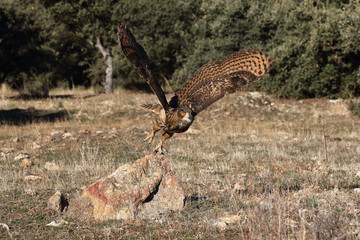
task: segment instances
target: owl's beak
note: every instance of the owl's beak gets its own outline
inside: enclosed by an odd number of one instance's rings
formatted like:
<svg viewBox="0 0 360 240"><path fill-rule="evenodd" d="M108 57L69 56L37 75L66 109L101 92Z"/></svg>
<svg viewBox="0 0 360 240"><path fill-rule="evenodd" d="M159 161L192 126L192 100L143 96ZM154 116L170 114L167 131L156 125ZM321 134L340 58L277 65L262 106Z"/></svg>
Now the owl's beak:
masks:
<svg viewBox="0 0 360 240"><path fill-rule="evenodd" d="M191 114L187 113L186 113L185 117L183 119L189 122L192 122L194 118Z"/></svg>

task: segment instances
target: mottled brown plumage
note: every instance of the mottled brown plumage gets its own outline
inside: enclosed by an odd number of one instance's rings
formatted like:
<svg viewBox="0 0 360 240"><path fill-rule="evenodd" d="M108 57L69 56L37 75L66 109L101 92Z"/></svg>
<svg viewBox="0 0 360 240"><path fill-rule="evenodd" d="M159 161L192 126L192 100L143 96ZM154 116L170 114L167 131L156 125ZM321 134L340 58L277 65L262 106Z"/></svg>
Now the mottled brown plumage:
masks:
<svg viewBox="0 0 360 240"><path fill-rule="evenodd" d="M136 70L138 74L141 78L145 79L152 89L157 96L164 109L168 109L169 105L167 101L164 93L160 86L154 78L152 73L151 68L148 62L148 57L145 51L141 45L137 43L134 37L127 27L123 25L119 25L118 30L118 36L121 44L122 50L130 62L134 65Z"/></svg>
<svg viewBox="0 0 360 240"><path fill-rule="evenodd" d="M220 60L208 63L203 66L189 78L185 84L175 95L170 102L170 106L175 108L179 106L188 106L197 114L214 102L228 94L238 91L244 90L247 85L253 82L262 76L270 70L274 63L270 57L259 51L255 50L246 50L233 53Z"/></svg>
<svg viewBox="0 0 360 240"><path fill-rule="evenodd" d="M135 67L139 76L146 80L160 101L161 105L144 104L142 106L154 112L155 116L153 122L153 132L145 139L151 142L154 137L156 132L160 130L164 131L161 141L155 149L162 152L162 145L164 141L175 133L184 132L189 128L197 114L216 101L228 94L238 91L244 90L246 86L259 78L269 71L274 64L273 60L265 54L256 50L245 50L233 53L220 60L208 63L203 66L190 77L185 84L171 99L169 103L167 101L163 91L152 75L145 50L138 44L133 36L126 26L120 25L118 30L119 38L123 51L125 55Z"/></svg>

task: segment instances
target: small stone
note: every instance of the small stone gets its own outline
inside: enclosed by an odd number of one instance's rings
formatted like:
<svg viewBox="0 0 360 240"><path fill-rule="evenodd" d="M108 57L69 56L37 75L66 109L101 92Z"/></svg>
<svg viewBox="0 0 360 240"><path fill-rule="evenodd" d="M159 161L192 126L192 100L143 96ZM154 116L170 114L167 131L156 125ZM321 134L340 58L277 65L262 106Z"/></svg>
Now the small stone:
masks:
<svg viewBox="0 0 360 240"><path fill-rule="evenodd" d="M61 131L53 131L55 132L51 132L50 135L51 136L53 137L59 135L63 134L63 132Z"/></svg>
<svg viewBox="0 0 360 240"><path fill-rule="evenodd" d="M49 171L58 171L60 170L60 166L53 162L46 162L44 166L45 169Z"/></svg>
<svg viewBox="0 0 360 240"><path fill-rule="evenodd" d="M52 196L49 199L47 203L48 207L49 208L59 213L63 212L65 208L69 205L68 201L65 197L60 191L56 191L56 193Z"/></svg>
<svg viewBox="0 0 360 240"><path fill-rule="evenodd" d="M117 135L113 134L112 134L108 136L105 136L102 138L109 139L117 138Z"/></svg>
<svg viewBox="0 0 360 240"><path fill-rule="evenodd" d="M224 229L228 226L227 225L223 220L214 220L213 223L214 227L218 228L223 230Z"/></svg>
<svg viewBox="0 0 360 240"><path fill-rule="evenodd" d="M353 189L354 193L355 193L359 195L360 195L360 188L355 188Z"/></svg>
<svg viewBox="0 0 360 240"><path fill-rule="evenodd" d="M355 176L360 178L360 171L358 171Z"/></svg>
<svg viewBox="0 0 360 240"><path fill-rule="evenodd" d="M14 161L19 161L25 159L30 159L30 155L27 153L19 153L16 157L15 155Z"/></svg>
<svg viewBox="0 0 360 240"><path fill-rule="evenodd" d="M39 149L43 147L39 144L39 143L33 142L32 147L34 149Z"/></svg>
<svg viewBox="0 0 360 240"><path fill-rule="evenodd" d="M1 148L0 151L0 161L4 161L8 159L13 151L13 149L11 148Z"/></svg>
<svg viewBox="0 0 360 240"><path fill-rule="evenodd" d="M8 225L4 223L0 223L0 227L5 228L11 240L12 239L13 239L12 235L10 231L10 229Z"/></svg>
<svg viewBox="0 0 360 240"><path fill-rule="evenodd" d="M24 180L28 182L36 182L40 181L44 179L44 176L38 175L28 175L24 177Z"/></svg>
<svg viewBox="0 0 360 240"><path fill-rule="evenodd" d="M37 195L37 192L33 189L25 189L25 193L29 195L33 196Z"/></svg>
<svg viewBox="0 0 360 240"><path fill-rule="evenodd" d="M55 222L55 220L47 224L46 226L55 227L59 227L64 225L68 225L70 223L65 220L61 219L62 220L56 220Z"/></svg>
<svg viewBox="0 0 360 240"><path fill-rule="evenodd" d="M219 217L219 220L221 220L225 222L227 224L232 224L237 222L241 220L241 216L235 215L231 215L229 216Z"/></svg>
<svg viewBox="0 0 360 240"><path fill-rule="evenodd" d="M20 166L24 168L27 168L32 166L33 164L33 162L29 159L27 158L23 158L25 159L22 159Z"/></svg>
<svg viewBox="0 0 360 240"><path fill-rule="evenodd" d="M101 104L109 106L111 106L115 105L115 102L113 101L108 100L101 102Z"/></svg>
<svg viewBox="0 0 360 240"><path fill-rule="evenodd" d="M63 139L68 138L70 138L74 135L72 134L68 132L69 133L64 133L62 136Z"/></svg>

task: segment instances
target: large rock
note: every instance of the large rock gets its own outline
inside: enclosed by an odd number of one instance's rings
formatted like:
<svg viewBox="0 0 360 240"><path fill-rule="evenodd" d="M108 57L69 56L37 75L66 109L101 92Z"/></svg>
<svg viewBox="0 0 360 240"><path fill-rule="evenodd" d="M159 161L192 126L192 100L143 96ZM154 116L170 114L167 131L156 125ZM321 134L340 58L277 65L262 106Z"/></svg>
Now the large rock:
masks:
<svg viewBox="0 0 360 240"><path fill-rule="evenodd" d="M151 154L140 159L133 163L126 164L120 167L113 173L97 181L88 187L82 192L81 197L70 201L68 215L69 217L84 221L89 221L94 220L101 221L113 219L120 220L149 219L160 218L162 214L182 210L184 205L184 191L179 185L177 180L170 169L169 161L163 155L157 154Z"/></svg>

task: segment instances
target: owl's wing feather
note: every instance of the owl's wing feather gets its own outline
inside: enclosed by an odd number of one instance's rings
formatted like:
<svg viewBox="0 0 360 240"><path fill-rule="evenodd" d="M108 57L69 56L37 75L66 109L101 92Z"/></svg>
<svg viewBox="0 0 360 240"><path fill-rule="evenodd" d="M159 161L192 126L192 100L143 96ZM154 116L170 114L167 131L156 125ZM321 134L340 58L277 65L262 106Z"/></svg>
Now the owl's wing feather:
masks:
<svg viewBox="0 0 360 240"><path fill-rule="evenodd" d="M122 50L127 58L133 65L136 69L138 75L146 81L150 86L153 91L157 96L161 104L166 111L168 111L169 107L166 97L162 89L154 77L150 66L148 61L148 57L145 50L141 45L136 42L135 38L128 28L124 25L118 25L118 35Z"/></svg>
<svg viewBox="0 0 360 240"><path fill-rule="evenodd" d="M173 107L185 106L191 108L193 112L198 113L213 103L226 95L237 91L244 90L246 86L259 78L269 71L274 64L273 60L265 54L256 50L244 50L232 54L218 61L207 63L191 76L184 85L175 95L170 102L170 106Z"/></svg>

